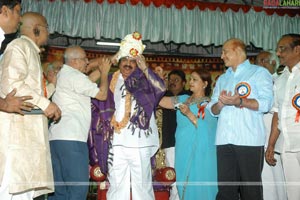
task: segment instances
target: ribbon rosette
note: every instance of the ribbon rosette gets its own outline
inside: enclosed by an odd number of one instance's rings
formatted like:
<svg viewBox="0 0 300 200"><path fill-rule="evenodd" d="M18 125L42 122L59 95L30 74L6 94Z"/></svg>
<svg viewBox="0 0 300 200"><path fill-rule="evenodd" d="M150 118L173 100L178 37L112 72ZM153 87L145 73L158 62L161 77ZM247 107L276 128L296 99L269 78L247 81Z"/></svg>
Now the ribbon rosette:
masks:
<svg viewBox="0 0 300 200"><path fill-rule="evenodd" d="M251 91L251 86L246 82L241 82L236 85L236 90L240 97L241 102L242 102L242 98L246 98L250 95ZM240 104L240 108L244 108L241 106Z"/></svg>
<svg viewBox="0 0 300 200"><path fill-rule="evenodd" d="M251 86L246 82L241 82L236 85L236 89L241 99L242 98L246 98L250 95L251 91Z"/></svg>
<svg viewBox="0 0 300 200"><path fill-rule="evenodd" d="M300 93L299 93L295 95L292 100L292 105L297 111L295 118L295 122L299 123L297 122L299 122L300 114Z"/></svg>
<svg viewBox="0 0 300 200"><path fill-rule="evenodd" d="M203 120L205 117L205 108L208 103L209 102L205 101L203 102L202 102L197 105L198 109L198 113L197 118L200 118L200 114Z"/></svg>

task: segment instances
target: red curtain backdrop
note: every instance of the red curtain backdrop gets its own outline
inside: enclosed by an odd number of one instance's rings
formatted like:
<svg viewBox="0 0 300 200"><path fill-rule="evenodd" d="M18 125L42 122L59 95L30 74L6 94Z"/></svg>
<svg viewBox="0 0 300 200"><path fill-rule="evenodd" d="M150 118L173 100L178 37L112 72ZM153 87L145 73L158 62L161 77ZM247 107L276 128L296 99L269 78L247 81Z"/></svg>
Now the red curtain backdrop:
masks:
<svg viewBox="0 0 300 200"><path fill-rule="evenodd" d="M121 4L125 4L126 2L130 2L130 4L134 6L141 2L144 6L149 7L152 3L155 7L159 7L164 6L168 8L169 8L173 5L178 9L183 9L181 8L185 7L190 10L198 8L198 9L202 10L209 9L213 11L214 11L219 8L222 12L225 12L230 9L231 10L235 12L239 11L241 8L245 14L246 13L252 8L255 12L260 12L264 11L267 15L272 15L275 13L280 16L282 16L286 14L290 16L291 17L293 17L298 14L299 16L299 8L297 9L284 9L284 7L278 8L267 8L255 6L241 5L236 4L218 3L211 3L203 2L188 0L81 0L87 3L89 3L93 1L95 1L100 4L106 1L111 4L117 3ZM49 0L50 2L59 1L65 1L63 0Z"/></svg>

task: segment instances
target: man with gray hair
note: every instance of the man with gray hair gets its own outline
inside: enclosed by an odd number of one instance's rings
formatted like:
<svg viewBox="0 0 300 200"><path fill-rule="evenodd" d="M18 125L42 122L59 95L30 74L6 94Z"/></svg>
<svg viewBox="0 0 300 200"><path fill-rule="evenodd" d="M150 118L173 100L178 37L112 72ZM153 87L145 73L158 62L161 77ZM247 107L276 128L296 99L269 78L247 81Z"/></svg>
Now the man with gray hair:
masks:
<svg viewBox="0 0 300 200"><path fill-rule="evenodd" d="M266 161L273 166L281 162L276 160L275 155L279 150L280 154L285 176L288 200L300 200L300 188L299 184L300 180L300 132L299 134L300 126L300 69L300 34L286 34L281 37L277 44L276 53L280 60L280 64L286 66L280 76L276 80L274 84L274 104L272 108L274 112L272 120L272 126L268 146L266 152Z"/></svg>
<svg viewBox="0 0 300 200"><path fill-rule="evenodd" d="M273 166L268 165L268 164L264 158L264 164L263 168L262 175L263 190L264 200L287 200L286 189L283 184L285 180L284 178L283 169L281 162L277 162L277 165ZM275 52L271 51L262 51L257 55L255 64L256 64L265 68L270 72L273 78L274 82L278 76L277 71L276 73L279 62ZM267 147L270 134L273 114L270 110L269 112L265 113L263 118L264 120L266 136L265 151ZM277 152L274 155L275 159L281 160L279 152Z"/></svg>
<svg viewBox="0 0 300 200"><path fill-rule="evenodd" d="M87 141L91 120L91 98L95 98L101 101L106 100L108 87L107 77L111 64L109 58L99 58L95 63L97 69L88 76L84 74L89 61L84 50L79 46L71 46L66 49L64 55L65 63L62 68L58 73L56 89L52 99L59 106L63 113L60 122L52 123L49 129L49 136L52 162L54 175L55 187L55 191L53 195L49 196L48 200L85 199L87 195L89 178L88 169L88 154ZM95 83L100 77L100 87Z"/></svg>
<svg viewBox="0 0 300 200"><path fill-rule="evenodd" d="M257 56L255 62L255 64L261 66L265 68L270 72L272 76L276 76L278 74L276 73L279 62L275 52L271 51L261 51Z"/></svg>

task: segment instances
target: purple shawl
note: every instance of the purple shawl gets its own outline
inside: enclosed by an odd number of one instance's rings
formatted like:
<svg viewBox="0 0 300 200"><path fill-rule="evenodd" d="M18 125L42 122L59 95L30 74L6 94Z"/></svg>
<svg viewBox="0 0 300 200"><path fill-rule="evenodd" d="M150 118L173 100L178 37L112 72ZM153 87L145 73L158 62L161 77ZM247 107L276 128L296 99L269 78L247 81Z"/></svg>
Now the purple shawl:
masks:
<svg viewBox="0 0 300 200"><path fill-rule="evenodd" d="M136 114L130 118L133 129L137 127L143 130L148 130L149 126L149 122L152 114L155 110L166 89L162 79L150 69L148 69L148 79L145 75L138 67L125 81L126 88L136 100L138 106L136 108ZM101 101L94 99L92 101L92 120L88 140L90 163L91 167L96 164L100 166L102 173L107 174L108 169L107 165L108 151L114 131L110 124L110 122L115 110L114 97L112 91L108 90L107 100ZM110 83L113 75L109 75L109 83Z"/></svg>

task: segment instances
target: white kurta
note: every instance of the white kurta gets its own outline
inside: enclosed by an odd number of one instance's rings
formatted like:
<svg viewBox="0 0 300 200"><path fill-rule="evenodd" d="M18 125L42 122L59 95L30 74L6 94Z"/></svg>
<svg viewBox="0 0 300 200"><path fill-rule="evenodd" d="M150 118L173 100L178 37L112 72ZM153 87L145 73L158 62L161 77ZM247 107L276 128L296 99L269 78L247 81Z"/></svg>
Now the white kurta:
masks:
<svg viewBox="0 0 300 200"><path fill-rule="evenodd" d="M35 191L34 197L36 196L54 191L52 170L48 139L47 118L43 115L28 115L22 116L18 114L12 114L0 112L0 183L2 183L3 175L8 171L4 171L6 164L9 168L9 193L16 193L33 190ZM13 88L17 89L17 96L31 95L33 99L29 101L43 110L47 108L50 102L48 99L43 96L45 87L42 80L42 71L39 54L40 50L36 44L26 36L21 37L13 41L8 45L6 50L0 63L0 86L1 88L0 95L3 99ZM8 157L11 162L7 163Z"/></svg>
<svg viewBox="0 0 300 200"><path fill-rule="evenodd" d="M300 200L300 188L299 184L293 184L300 182L300 173L299 175L300 167L300 136L299 132L300 128L300 123L295 121L297 114L297 110L293 106L293 99L295 96L300 94L300 61L292 68L291 73L287 66L285 68L280 76L276 80L274 86L274 102L273 111L278 113L278 128L280 132L278 139L276 142L275 150L281 153L282 164L283 166L286 184L287 194L289 200Z"/></svg>
<svg viewBox="0 0 300 200"><path fill-rule="evenodd" d="M52 123L49 129L49 140L62 140L77 141L86 142L87 140L89 130L91 121L91 97L95 97L99 91L97 84L92 82L87 76L78 70L71 67L72 66L64 65L60 72L58 73L57 86L56 91L53 96L53 101L58 105L62 112L62 117L58 123Z"/></svg>
<svg viewBox="0 0 300 200"><path fill-rule="evenodd" d="M130 126L130 122L127 123L126 127L120 130L120 133L114 133L112 144L114 146L121 146L133 148L140 148L144 147L151 148L151 154L154 155L158 149L159 143L158 131L154 115L153 112L150 119L150 124L149 126L152 131L151 134L146 136L143 130L141 130L138 128L135 129L134 134L129 127ZM125 96L123 97L121 96L127 94L125 89L123 93L120 89L124 83L124 79L120 73L115 89L114 94L115 106L116 110L115 111L116 121L121 121L124 116L125 112ZM136 100L132 100L131 105L131 114L135 113L134 109L136 106Z"/></svg>

